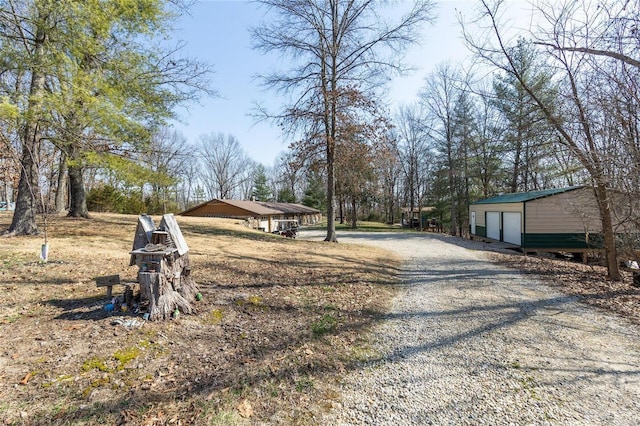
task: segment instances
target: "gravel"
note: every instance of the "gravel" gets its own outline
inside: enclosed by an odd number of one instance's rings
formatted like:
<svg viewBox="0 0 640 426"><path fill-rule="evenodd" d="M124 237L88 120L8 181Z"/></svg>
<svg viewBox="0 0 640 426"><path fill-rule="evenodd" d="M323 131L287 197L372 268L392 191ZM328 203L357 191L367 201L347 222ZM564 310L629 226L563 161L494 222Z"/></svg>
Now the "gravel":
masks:
<svg viewBox="0 0 640 426"><path fill-rule="evenodd" d="M557 292L536 279L489 261L486 252L498 246L435 234L340 232L337 237L341 243L371 244L394 251L405 260L402 273L402 288L386 317L371 333L370 339L380 358L346 374L340 383L342 397L339 404L321 419L320 424L343 425L603 425L637 425L640 420L640 326L582 304L575 298ZM324 232L303 231L300 238L323 240Z"/></svg>

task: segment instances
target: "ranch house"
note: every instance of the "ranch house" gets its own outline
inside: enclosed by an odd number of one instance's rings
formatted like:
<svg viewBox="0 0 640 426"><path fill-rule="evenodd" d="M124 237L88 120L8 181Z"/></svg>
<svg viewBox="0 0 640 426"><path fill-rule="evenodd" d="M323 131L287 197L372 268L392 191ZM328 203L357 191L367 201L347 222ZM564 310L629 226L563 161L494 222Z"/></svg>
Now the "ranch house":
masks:
<svg viewBox="0 0 640 426"><path fill-rule="evenodd" d="M319 222L322 216L320 211L300 204L251 201L247 200L232 200L212 199L178 214L184 216L210 217L242 219L247 220L253 228L262 230L266 232L272 232L288 228L294 225L310 225Z"/></svg>

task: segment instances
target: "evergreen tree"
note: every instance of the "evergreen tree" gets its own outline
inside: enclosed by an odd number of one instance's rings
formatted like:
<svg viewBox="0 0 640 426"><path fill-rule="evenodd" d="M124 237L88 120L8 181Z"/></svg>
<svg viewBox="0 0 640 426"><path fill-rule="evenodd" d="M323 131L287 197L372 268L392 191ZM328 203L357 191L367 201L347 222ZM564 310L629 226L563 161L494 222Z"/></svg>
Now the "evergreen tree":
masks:
<svg viewBox="0 0 640 426"><path fill-rule="evenodd" d="M268 184L268 179L264 165L258 164L254 172L253 181L252 197L257 201L262 201L267 202L273 200L273 195L271 190Z"/></svg>
<svg viewBox="0 0 640 426"><path fill-rule="evenodd" d="M297 202L296 198L291 189L287 187L284 187L278 192L277 197L277 202L291 203L295 203Z"/></svg>
<svg viewBox="0 0 640 426"><path fill-rule="evenodd" d="M475 121L476 114L475 105L472 100L470 93L465 90L461 90L457 98L453 111L453 136L456 140L458 164L458 169L455 174L453 195L454 193L455 202L458 206L457 225L459 235L463 235L469 227L469 219L468 214L469 210L470 198L469 192L471 187L472 182L470 170L471 156L470 158L471 148L477 141L477 129Z"/></svg>
<svg viewBox="0 0 640 426"><path fill-rule="evenodd" d="M518 192L544 189L546 176L556 176L560 173L558 165L553 159L553 151L548 148L557 135L549 125L539 107L531 98L520 81L513 74L505 73L494 78L495 99L493 103L502 114L506 124L504 140L508 149L507 159L510 173L509 192ZM537 53L532 45L520 38L516 45L510 49L516 67L524 80L535 90L548 105L556 105L556 95L551 84L552 78L549 68L544 66L537 57ZM550 168L551 163L556 164L555 169Z"/></svg>
<svg viewBox="0 0 640 426"><path fill-rule="evenodd" d="M325 183L320 174L316 172L309 172L307 175L307 189L305 190L304 197L302 201L302 204L309 207L317 209L323 212L327 212L327 201L325 189L326 188Z"/></svg>
<svg viewBox="0 0 640 426"><path fill-rule="evenodd" d="M14 126L15 138L20 140L22 152L20 181L14 218L9 230L14 234L36 234L35 214L41 201L38 196L40 153L52 143L61 152L64 165L59 172L69 171L70 215L87 217L83 175L86 168L101 161L104 166L112 163L100 157L116 154L123 158L123 147L130 151L147 142L153 128L172 116L175 105L192 98L207 85L208 67L176 56L178 49L172 50L153 45L157 35L168 27L173 16L169 11L175 3L163 0L77 1L26 0L21 2L0 0L0 51L4 59L0 89L20 110Z"/></svg>

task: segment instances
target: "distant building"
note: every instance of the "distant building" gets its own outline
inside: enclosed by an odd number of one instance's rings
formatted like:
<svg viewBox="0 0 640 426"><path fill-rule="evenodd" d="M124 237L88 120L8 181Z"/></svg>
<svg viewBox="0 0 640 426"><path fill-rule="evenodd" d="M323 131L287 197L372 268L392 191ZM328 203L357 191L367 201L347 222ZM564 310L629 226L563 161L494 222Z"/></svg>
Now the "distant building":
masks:
<svg viewBox="0 0 640 426"><path fill-rule="evenodd" d="M310 225L319 222L322 216L320 211L300 204L252 201L244 200L227 200L213 199L177 214L183 216L210 217L243 219L249 221L252 227L267 232L272 232L288 228L294 225Z"/></svg>
<svg viewBox="0 0 640 426"><path fill-rule="evenodd" d="M401 209L402 213L401 224L405 227L410 227L417 228L421 226L426 227L429 222L434 218L430 217L435 210L435 207L430 206L420 207L415 207L412 209L409 207L404 207Z"/></svg>

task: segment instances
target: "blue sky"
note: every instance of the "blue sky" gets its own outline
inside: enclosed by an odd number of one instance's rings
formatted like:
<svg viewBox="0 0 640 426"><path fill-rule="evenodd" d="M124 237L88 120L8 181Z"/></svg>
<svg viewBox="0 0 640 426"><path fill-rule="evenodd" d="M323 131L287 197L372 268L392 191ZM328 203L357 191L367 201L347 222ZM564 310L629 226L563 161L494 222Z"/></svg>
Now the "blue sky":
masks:
<svg viewBox="0 0 640 426"><path fill-rule="evenodd" d="M249 27L259 24L262 18L262 13L256 4L240 0L211 0L197 2L191 10L190 16L185 16L178 24L174 37L187 43L184 53L213 65L215 72L212 82L222 97L210 99L206 98L179 111L182 123L175 124L175 128L186 136L194 144L202 134L215 133L233 134L250 157L266 166L272 166L277 154L286 150L288 145L277 128L267 123L257 123L249 114L255 102L264 103L276 108L280 105L276 93L262 91L253 77L258 73L272 69L276 65L277 55L265 56L251 49ZM448 60L457 61L469 56L461 40L460 30L455 17L456 8L468 17L473 16L478 1L466 0L438 1L438 19L436 23L423 29L423 42L409 51L406 62L418 68L411 76L393 79L390 93L393 104L412 103L423 85L424 78L438 64Z"/></svg>

